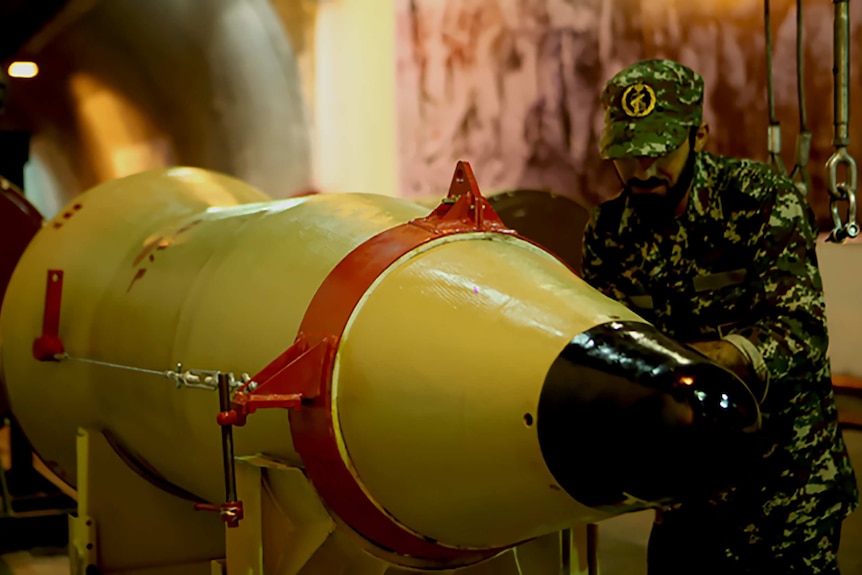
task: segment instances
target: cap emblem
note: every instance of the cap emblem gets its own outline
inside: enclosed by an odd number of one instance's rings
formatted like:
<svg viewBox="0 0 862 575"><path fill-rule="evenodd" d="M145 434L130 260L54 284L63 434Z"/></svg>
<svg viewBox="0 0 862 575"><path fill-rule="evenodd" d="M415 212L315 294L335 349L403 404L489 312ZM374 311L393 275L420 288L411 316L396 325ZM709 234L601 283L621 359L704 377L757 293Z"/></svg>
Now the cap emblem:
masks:
<svg viewBox="0 0 862 575"><path fill-rule="evenodd" d="M655 92L650 86L643 83L637 83L626 88L622 95L621 103L623 111L630 117L639 118L649 115L655 108L657 99Z"/></svg>

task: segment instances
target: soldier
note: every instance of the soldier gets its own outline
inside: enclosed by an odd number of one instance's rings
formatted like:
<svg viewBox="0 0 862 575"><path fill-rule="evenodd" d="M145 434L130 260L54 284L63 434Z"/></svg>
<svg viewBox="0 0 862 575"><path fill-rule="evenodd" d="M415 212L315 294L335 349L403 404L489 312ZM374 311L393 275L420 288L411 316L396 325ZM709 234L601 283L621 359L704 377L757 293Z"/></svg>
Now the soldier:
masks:
<svg viewBox="0 0 862 575"><path fill-rule="evenodd" d="M611 79L602 93L605 123L600 145L602 158L612 160L624 187L620 195L596 208L584 234L584 278L603 293L623 302L661 330L737 373L760 399L764 427L752 442L756 466L732 487L657 512L648 547L648 574L742 574L839 573L836 559L842 522L858 505L857 485L838 423L832 390L824 302L815 251L815 220L811 209L792 182L762 163L719 156L704 151L710 128L702 121L703 79L689 68L668 60L647 60L628 67Z"/></svg>

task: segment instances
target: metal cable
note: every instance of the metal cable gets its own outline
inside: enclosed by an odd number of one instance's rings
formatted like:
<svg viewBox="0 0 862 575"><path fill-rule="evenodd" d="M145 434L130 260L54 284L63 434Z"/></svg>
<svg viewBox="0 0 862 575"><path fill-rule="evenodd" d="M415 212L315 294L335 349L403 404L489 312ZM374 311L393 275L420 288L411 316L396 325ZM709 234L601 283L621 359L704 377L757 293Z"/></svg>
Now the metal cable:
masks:
<svg viewBox="0 0 862 575"><path fill-rule="evenodd" d="M770 5L770 0L764 0L764 28L766 44L766 56L768 103L769 114L768 143L769 158L768 163L781 174L787 173L781 157L781 139L780 124L777 120L775 109L775 98L772 57L772 39Z"/></svg>
<svg viewBox="0 0 862 575"><path fill-rule="evenodd" d="M764 0L764 28L766 48L767 84L769 121L770 125L776 123L774 89L773 72L772 55L772 42L771 23L770 0Z"/></svg>
<svg viewBox="0 0 862 575"><path fill-rule="evenodd" d="M157 370L125 365L104 361L72 356L66 353L56 355L54 359L58 361L68 360L86 364L150 375L154 375L165 378L174 382L178 388L182 387L214 391L218 389L218 377L220 372L215 370L187 369L183 371L182 364L178 364L175 370ZM243 373L238 380L233 373L225 373L230 381L229 386L232 391L240 388L250 381L248 374Z"/></svg>
<svg viewBox="0 0 862 575"><path fill-rule="evenodd" d="M75 357L69 355L64 353L55 357L58 361L67 360L74 361L82 363L107 367L140 373L156 375L163 377L168 377L169 371L161 371L118 364L97 360Z"/></svg>
<svg viewBox="0 0 862 575"><path fill-rule="evenodd" d="M796 47L797 69L797 92L799 107L799 118L800 132L807 132L807 122L806 99L804 80L804 43L803 39L804 31L804 27L803 10L804 0L797 0L797 30Z"/></svg>
<svg viewBox="0 0 862 575"><path fill-rule="evenodd" d="M810 154L812 135L807 126L807 107L805 91L804 56L804 29L803 6L804 0L796 0L797 7L796 22L797 26L796 37L797 90L797 95L799 115L799 131L797 135L795 164L789 177L794 180L797 187L803 195L807 195L812 188L810 173L808 167L810 159Z"/></svg>

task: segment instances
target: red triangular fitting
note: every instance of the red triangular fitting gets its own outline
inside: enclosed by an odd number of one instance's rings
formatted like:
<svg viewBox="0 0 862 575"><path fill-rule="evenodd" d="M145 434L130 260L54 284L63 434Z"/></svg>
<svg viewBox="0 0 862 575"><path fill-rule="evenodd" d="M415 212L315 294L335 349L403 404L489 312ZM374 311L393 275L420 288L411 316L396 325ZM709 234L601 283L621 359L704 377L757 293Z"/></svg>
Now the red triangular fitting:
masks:
<svg viewBox="0 0 862 575"><path fill-rule="evenodd" d="M470 164L465 161L458 161L447 197L426 217L412 222L428 229L451 231L491 231L509 233L515 233L505 226L488 201L482 195Z"/></svg>

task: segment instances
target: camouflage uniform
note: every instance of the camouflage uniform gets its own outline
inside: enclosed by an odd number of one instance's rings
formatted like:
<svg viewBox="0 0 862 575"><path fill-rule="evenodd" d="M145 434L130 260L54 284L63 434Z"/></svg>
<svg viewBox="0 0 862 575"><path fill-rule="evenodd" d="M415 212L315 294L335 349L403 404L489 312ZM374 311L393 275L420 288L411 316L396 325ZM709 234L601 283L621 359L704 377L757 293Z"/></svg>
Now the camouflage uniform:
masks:
<svg viewBox="0 0 862 575"><path fill-rule="evenodd" d="M857 507L858 496L855 478L838 425L832 390L824 302L815 251L815 224L812 211L792 182L758 162L728 158L703 152L696 155L693 185L683 215L660 222L644 221L630 207L626 192L596 209L584 235L584 278L605 294L623 302L662 331L683 342L723 339L735 345L750 359L766 389L757 467L733 489L662 512L652 532L649 552L651 573L837 573L835 556L841 521ZM691 70L673 62L652 60L636 64L612 78L602 95L607 121L600 148L604 158L666 155L684 143L692 127L701 123L703 80Z"/></svg>

